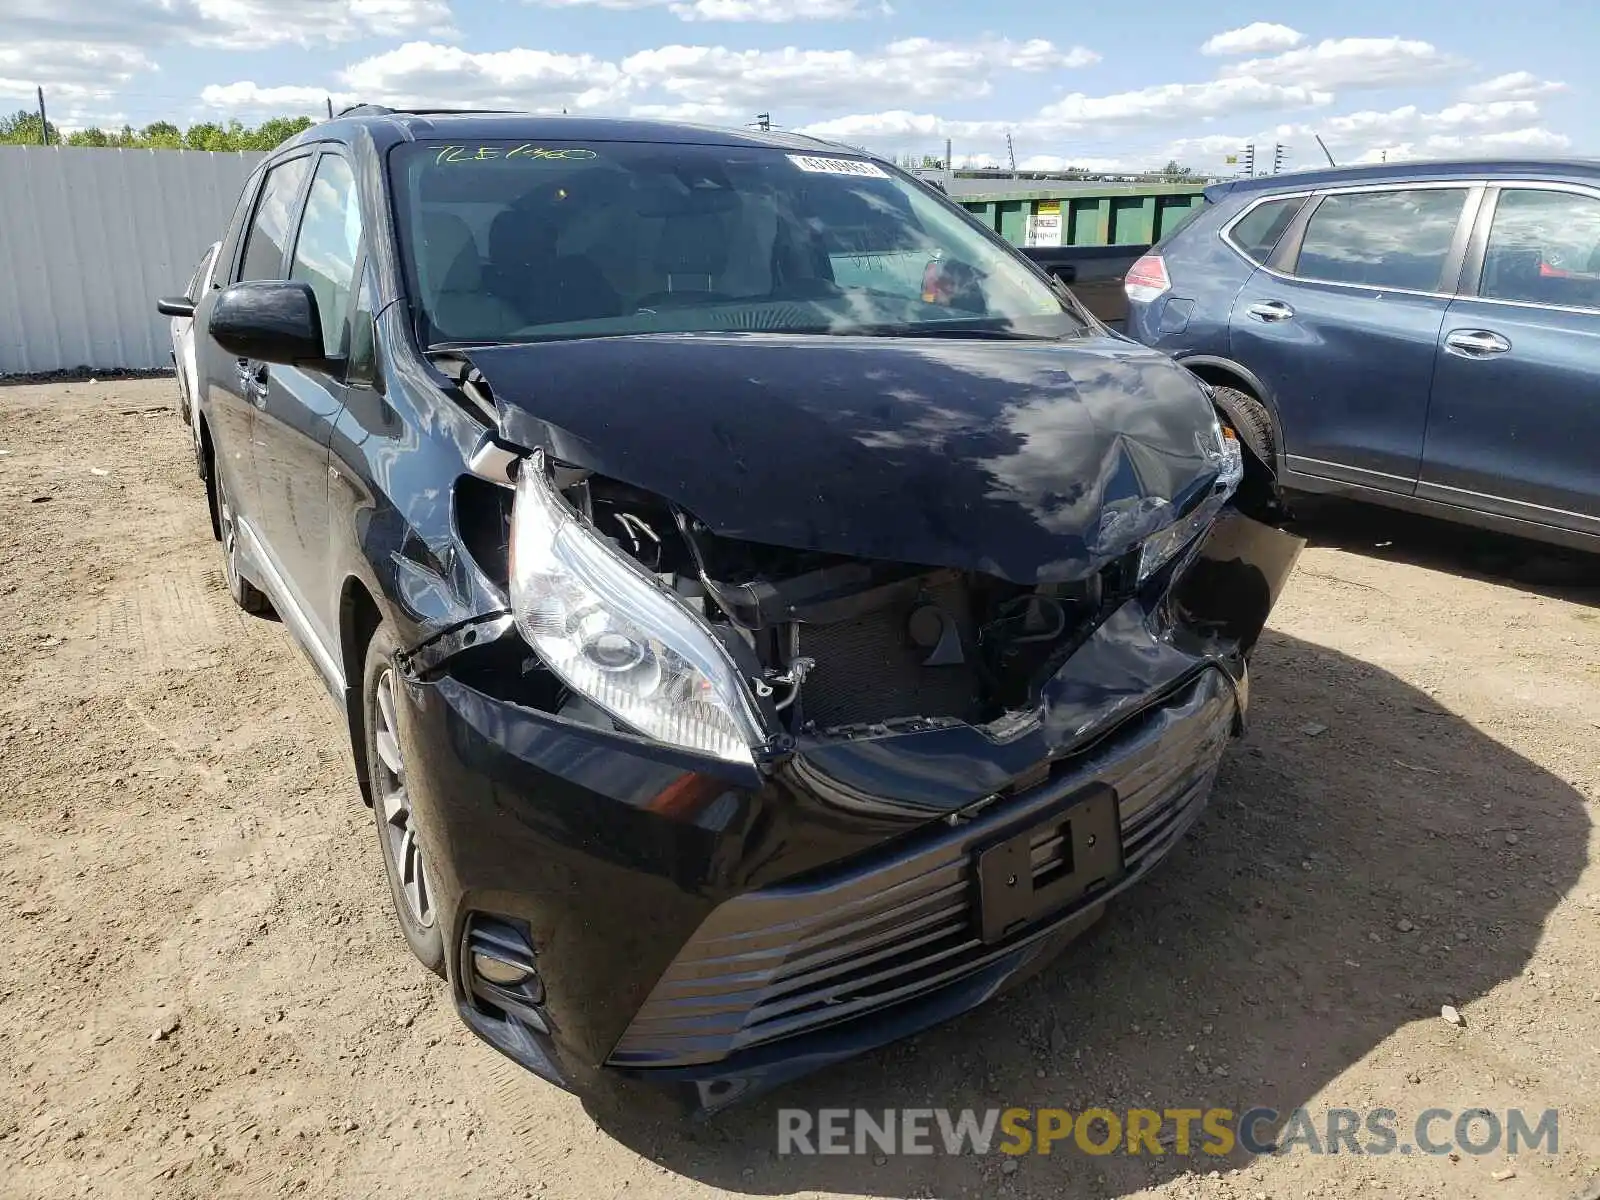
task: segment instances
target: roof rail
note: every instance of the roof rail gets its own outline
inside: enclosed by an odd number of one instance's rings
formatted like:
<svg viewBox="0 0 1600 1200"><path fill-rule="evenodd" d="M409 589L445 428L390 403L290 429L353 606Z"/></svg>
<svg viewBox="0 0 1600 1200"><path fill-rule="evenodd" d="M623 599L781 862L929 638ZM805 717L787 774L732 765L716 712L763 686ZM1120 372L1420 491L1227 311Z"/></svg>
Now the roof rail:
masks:
<svg viewBox="0 0 1600 1200"><path fill-rule="evenodd" d="M443 108L393 107L368 103L363 103L345 108L338 113L337 117L369 115L428 116L466 115L524 115L515 110L509 110L478 108Z"/></svg>

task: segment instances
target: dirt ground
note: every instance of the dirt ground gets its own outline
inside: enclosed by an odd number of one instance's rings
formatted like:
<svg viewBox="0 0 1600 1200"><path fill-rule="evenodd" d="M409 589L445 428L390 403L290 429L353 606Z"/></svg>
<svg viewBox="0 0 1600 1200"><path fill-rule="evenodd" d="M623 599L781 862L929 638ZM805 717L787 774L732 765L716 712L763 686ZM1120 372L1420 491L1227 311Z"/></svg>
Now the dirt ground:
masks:
<svg viewBox="0 0 1600 1200"><path fill-rule="evenodd" d="M694 1128L598 1126L579 1102L526 1074L466 1033L439 984L410 961L390 916L372 820L358 800L337 715L280 625L237 613L225 591L170 379L0 387L0 1099L0 1195L470 1197L768 1196L1566 1197L1587 1195L1600 1168L1600 644L1600 563L1346 505L1318 505L1301 530L1312 540L1255 661L1253 729L1229 754L1209 813L1168 864L1041 977L969 1017ZM1426 1108L1560 1109L1560 1153L1518 1156L1089 1157L1072 1151L1008 1164L1000 1155L890 1159L777 1157L775 1108L936 1106L1395 1108L1405 1123ZM1439 1018L1444 1003L1464 1014L1464 1029Z"/></svg>

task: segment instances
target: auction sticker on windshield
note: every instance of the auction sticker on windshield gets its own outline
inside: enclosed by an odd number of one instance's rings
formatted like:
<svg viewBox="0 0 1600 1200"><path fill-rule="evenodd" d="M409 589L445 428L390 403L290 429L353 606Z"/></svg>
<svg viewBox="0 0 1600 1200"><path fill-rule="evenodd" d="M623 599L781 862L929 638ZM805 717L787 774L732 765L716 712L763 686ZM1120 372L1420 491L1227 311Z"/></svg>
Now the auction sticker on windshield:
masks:
<svg viewBox="0 0 1600 1200"><path fill-rule="evenodd" d="M790 154L786 156L802 170L808 172L885 179L889 178L888 174L875 164L866 161Z"/></svg>

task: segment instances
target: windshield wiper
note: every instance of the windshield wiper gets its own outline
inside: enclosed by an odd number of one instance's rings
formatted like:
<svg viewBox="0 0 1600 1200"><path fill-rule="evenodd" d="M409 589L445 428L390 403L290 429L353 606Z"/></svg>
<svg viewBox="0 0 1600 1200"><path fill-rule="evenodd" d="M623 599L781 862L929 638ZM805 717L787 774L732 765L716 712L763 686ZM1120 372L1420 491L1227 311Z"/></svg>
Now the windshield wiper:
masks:
<svg viewBox="0 0 1600 1200"><path fill-rule="evenodd" d="M453 340L430 343L423 352L426 356L449 355L465 350L499 347L517 344L500 340L482 339L484 340Z"/></svg>
<svg viewBox="0 0 1600 1200"><path fill-rule="evenodd" d="M833 329L827 331L840 336L861 336L1021 341L1059 341L1061 335L1036 334L1009 329L961 326L927 325L895 325L891 326L862 326Z"/></svg>

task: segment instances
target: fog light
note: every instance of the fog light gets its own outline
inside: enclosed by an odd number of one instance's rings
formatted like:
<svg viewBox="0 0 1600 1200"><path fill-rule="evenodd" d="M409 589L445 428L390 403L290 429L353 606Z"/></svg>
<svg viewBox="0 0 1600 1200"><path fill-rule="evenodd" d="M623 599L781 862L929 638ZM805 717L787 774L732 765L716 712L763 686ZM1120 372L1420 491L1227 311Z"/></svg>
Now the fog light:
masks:
<svg viewBox="0 0 1600 1200"><path fill-rule="evenodd" d="M473 969L476 975L487 982L504 987L515 987L529 978L532 972L523 965L502 960L481 952L473 953L471 960Z"/></svg>

